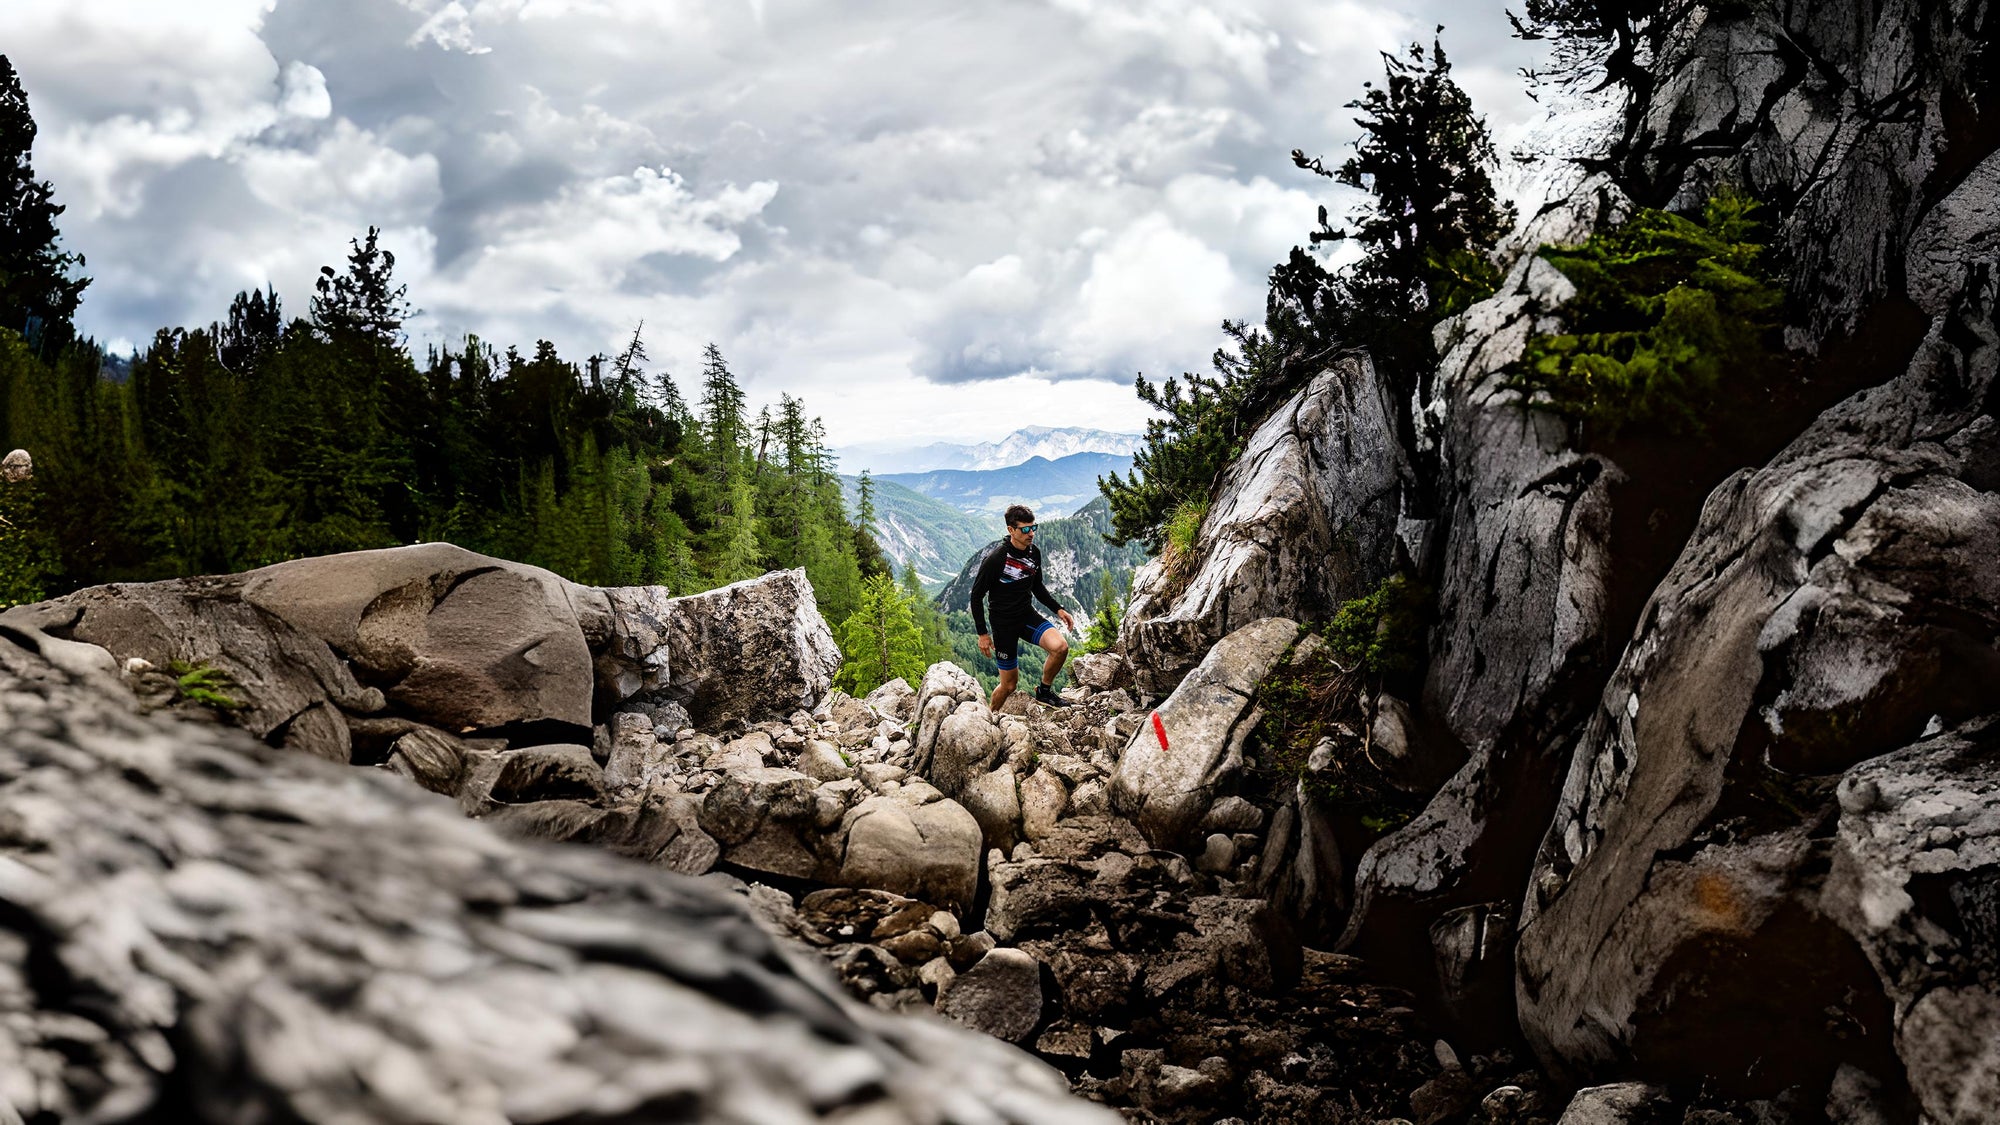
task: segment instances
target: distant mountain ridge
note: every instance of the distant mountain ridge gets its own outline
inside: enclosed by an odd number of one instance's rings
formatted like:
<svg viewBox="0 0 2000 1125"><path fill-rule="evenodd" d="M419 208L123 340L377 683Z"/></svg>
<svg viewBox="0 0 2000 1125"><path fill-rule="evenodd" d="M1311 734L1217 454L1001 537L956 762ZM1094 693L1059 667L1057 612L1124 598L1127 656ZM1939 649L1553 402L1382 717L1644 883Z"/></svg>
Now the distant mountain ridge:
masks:
<svg viewBox="0 0 2000 1125"><path fill-rule="evenodd" d="M1075 427L1028 426L997 442L967 444L939 442L912 449L901 449L880 445L858 446L840 452L842 464L857 472L865 468L878 475L946 470L993 470L1016 466L1036 457L1054 461L1079 453L1132 454L1144 444L1142 435Z"/></svg>
<svg viewBox="0 0 2000 1125"><path fill-rule="evenodd" d="M1073 454L1054 460L1036 456L1023 463L993 470L936 470L920 473L877 474L874 479L896 484L969 513L1000 513L1014 503L1026 504L1040 515L1056 516L1080 508L1099 495L1098 479L1113 472L1129 474L1133 458L1129 455L1089 452Z"/></svg>

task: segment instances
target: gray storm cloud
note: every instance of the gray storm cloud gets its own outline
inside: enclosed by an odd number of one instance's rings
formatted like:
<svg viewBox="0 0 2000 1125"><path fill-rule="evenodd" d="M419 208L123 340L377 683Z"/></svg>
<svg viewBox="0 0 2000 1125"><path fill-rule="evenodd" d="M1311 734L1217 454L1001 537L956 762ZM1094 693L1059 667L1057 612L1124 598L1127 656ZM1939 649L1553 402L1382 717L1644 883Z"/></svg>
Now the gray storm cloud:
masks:
<svg viewBox="0 0 2000 1125"><path fill-rule="evenodd" d="M354 0L336 5L295 0L14 0L0 19L43 131L34 157L65 203L64 235L95 277L79 322L101 340L145 341L157 327L215 320L236 290L271 283L300 312L313 276L371 224L382 227L429 335L522 344L547 337L573 357L613 348L643 319L655 357L677 372L694 372L702 344L717 341L757 394L798 393L840 431L903 410L915 422L951 413L924 402L925 386L966 389L1025 376L1064 386L1083 423L1135 429L1141 409L1128 390L1132 371L1164 374L1205 364L1222 318L1260 315L1265 271L1310 229L1316 206L1346 201L1288 163L1293 146L1337 156L1355 132L1344 105L1380 67L1377 55L1444 22L1461 78L1500 124L1529 112L1510 73L1528 59L1496 5L1054 0L1042 4L724 3L645 0Z"/></svg>

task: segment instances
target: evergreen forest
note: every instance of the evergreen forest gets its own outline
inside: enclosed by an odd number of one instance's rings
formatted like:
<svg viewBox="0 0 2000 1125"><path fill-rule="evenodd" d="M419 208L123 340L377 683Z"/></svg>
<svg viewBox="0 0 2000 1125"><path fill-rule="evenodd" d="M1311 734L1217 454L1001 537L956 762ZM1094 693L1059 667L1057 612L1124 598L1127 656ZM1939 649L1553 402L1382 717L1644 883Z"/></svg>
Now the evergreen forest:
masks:
<svg viewBox="0 0 2000 1125"><path fill-rule="evenodd" d="M0 55L0 451L23 448L33 456L33 479L0 488L0 608L103 583L242 571L292 558L442 540L594 585L663 584L679 596L788 568L803 568L850 661L842 681L860 692L949 656L943 622L911 578L899 582L872 533L872 484L864 478L855 511L848 509L820 421L791 395L753 409L725 356L712 344L687 389L649 363L641 324L617 355L561 356L550 342L501 349L476 337L414 353L403 330L412 307L376 229L354 239L344 263L324 267L302 317L272 289L242 292L207 326L162 328L128 362L75 333L72 321L88 282L82 257L61 248L54 184L36 178L30 160L36 128L13 66Z"/></svg>

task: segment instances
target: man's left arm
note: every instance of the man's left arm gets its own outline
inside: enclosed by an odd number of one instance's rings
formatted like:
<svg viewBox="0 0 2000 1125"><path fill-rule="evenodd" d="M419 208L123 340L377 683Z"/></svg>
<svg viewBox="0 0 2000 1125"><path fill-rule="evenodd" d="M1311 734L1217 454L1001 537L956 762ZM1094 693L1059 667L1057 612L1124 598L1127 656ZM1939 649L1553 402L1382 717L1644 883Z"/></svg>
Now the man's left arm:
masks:
<svg viewBox="0 0 2000 1125"><path fill-rule="evenodd" d="M1042 576L1041 556L1038 547L1036 553L1036 570L1032 592L1035 598L1059 616L1067 630L1073 633L1077 630L1074 621L1068 610L1059 603L1045 585Z"/></svg>

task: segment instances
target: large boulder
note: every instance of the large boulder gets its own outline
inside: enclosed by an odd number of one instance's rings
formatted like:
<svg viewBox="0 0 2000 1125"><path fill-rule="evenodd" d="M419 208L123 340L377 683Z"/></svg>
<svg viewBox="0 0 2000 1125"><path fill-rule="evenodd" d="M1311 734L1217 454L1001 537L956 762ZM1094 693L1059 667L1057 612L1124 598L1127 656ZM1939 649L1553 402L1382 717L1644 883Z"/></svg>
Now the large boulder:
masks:
<svg viewBox="0 0 2000 1125"><path fill-rule="evenodd" d="M2000 494L1991 491L2000 430L1990 410L2000 364L2000 262L1962 267L1962 287L1900 377L1833 407L1767 466L1718 488L1674 569L1655 593L1580 742L1522 908L1518 991L1523 1029L1546 1062L1568 1074L1590 1074L1639 1062L1659 1074L1717 1067L1713 1046L1697 1049L1692 1031L1722 1029L1763 1056L1755 1081L1824 1080L1844 1063L1896 1085L1906 1076L1879 1073L1893 1040L1913 1089L1935 1121L1971 1121L2000 1064L1990 1045L1991 982L2000 971L1991 937L1954 940L1949 954L1920 947L1947 942L1953 924L1927 929L1899 903L1895 855L1925 853L1924 915L1944 901L1991 903L1992 873L1977 840L1995 777L1984 734L1963 733L1967 748L1914 748L1895 759L1941 788L1883 797L1884 768L1869 761L1989 711L2000 676ZM1849 871L1876 884L1828 890L1839 839L1863 827L1886 836L1846 847ZM1987 1004L1961 1005L1960 979L1983 979ZM1902 966L1933 953L1938 977L1909 980ZM1968 1064L1919 1061L1919 1053L1941 1051ZM1914 950L1898 936L1907 927L1925 933ZM1914 993L1934 988L1935 1007Z"/></svg>
<svg viewBox="0 0 2000 1125"><path fill-rule="evenodd" d="M685 707L697 726L710 727L730 719L747 722L783 717L797 710L812 711L829 690L842 659L803 570L795 568L694 595L672 599L667 605L666 632L675 667L662 697Z"/></svg>
<svg viewBox="0 0 2000 1125"><path fill-rule="evenodd" d="M827 881L846 886L881 889L961 910L970 905L978 882L982 834L978 822L958 803L945 798L929 785L909 784L885 795L866 798L845 815L837 841L838 864Z"/></svg>
<svg viewBox="0 0 2000 1125"><path fill-rule="evenodd" d="M929 777L933 768L938 741L947 719L957 713L963 704L975 702L984 703L987 697L976 679L952 662L940 660L928 669L916 694L914 709L917 728L911 750L912 760L904 764L913 772Z"/></svg>
<svg viewBox="0 0 2000 1125"><path fill-rule="evenodd" d="M1219 639L1260 618L1325 619L1345 601L1369 593L1394 567L1403 463L1387 392L1365 355L1340 359L1258 426L1239 457L1221 475L1192 551L1192 574L1173 574L1156 559L1135 574L1131 601L1120 630L1120 646L1138 686L1151 695L1167 694Z"/></svg>
<svg viewBox="0 0 2000 1125"><path fill-rule="evenodd" d="M169 669L211 669L223 678L213 687L217 701L238 725L259 737L333 761L348 762L352 741L341 713L366 715L386 706L382 691L359 684L349 668L321 640L241 598L241 582L235 578L207 578L91 587L48 602L10 608L0 619L101 648L122 662L139 659L170 675Z"/></svg>
<svg viewBox="0 0 2000 1125"><path fill-rule="evenodd" d="M592 651L596 683L595 708L600 718L634 696L657 694L671 679L669 632L671 597L666 586L603 587L606 613L602 616L581 615L586 643Z"/></svg>
<svg viewBox="0 0 2000 1125"><path fill-rule="evenodd" d="M1112 810L1132 818L1153 846L1186 851L1210 806L1236 783L1242 767L1242 747L1257 723L1253 703L1258 685L1298 637L1297 622L1273 617L1243 625L1214 646L1154 713L1159 725L1144 722L1131 737L1109 781Z"/></svg>
<svg viewBox="0 0 2000 1125"><path fill-rule="evenodd" d="M1896 1020L1895 1045L1909 1085L1936 1121L1969 1121L2000 1108L2000 989L1995 989L1995 969L2000 966L2000 897L2000 717L1990 716L1854 767L1842 777L1837 794L1840 811L1831 870L1819 905L1859 946L1875 969Z"/></svg>
<svg viewBox="0 0 2000 1125"><path fill-rule="evenodd" d="M140 658L163 671L175 665L212 667L228 680L220 689L233 722L272 742L345 762L355 737L393 741L358 720L376 714L451 731L568 727L572 738L632 695L662 687L667 677L666 592L660 586L601 589L573 584L545 570L477 554L447 543L299 559L242 574L94 587L14 612L41 629L104 647L122 660Z"/></svg>
<svg viewBox="0 0 2000 1125"><path fill-rule="evenodd" d="M41 654L66 645L14 620L0 634L0 856L7 906L0 919L0 1054L0 1119L99 1121L761 1120L986 1121L1026 1125L1117 1121L1112 1112L1066 1097L1062 1077L1010 1046L939 1023L896 1018L846 999L822 969L796 961L751 921L743 900L709 885L592 850L522 846L460 816L445 802L399 779L268 750L239 730L136 714L102 657L70 673Z"/></svg>
<svg viewBox="0 0 2000 1125"><path fill-rule="evenodd" d="M370 682L380 684L396 708L451 731L541 721L590 726L595 675L582 621L609 619L604 593L574 584L542 569L491 558L443 542L430 544L300 559L241 575L240 599L331 645Z"/></svg>

